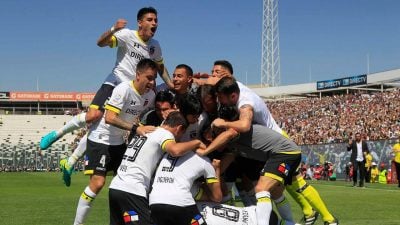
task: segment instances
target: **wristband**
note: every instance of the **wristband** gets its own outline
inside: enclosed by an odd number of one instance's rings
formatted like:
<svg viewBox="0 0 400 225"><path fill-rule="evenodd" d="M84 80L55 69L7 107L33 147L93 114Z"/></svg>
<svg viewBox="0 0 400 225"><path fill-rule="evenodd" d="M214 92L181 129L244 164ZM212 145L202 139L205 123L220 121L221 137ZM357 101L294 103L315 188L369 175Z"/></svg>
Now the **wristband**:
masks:
<svg viewBox="0 0 400 225"><path fill-rule="evenodd" d="M113 33L115 32L115 27L113 25L110 29L110 32Z"/></svg>

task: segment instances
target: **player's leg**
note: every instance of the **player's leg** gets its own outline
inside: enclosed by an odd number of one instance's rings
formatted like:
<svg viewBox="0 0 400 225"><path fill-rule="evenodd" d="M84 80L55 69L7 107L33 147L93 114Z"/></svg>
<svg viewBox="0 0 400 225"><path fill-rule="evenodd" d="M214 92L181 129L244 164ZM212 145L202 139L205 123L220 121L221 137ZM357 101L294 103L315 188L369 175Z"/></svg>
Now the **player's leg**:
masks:
<svg viewBox="0 0 400 225"><path fill-rule="evenodd" d="M323 220L329 224L333 224L337 223L337 219L330 213L326 206L324 202L321 198L318 192L315 188L308 184L306 182L304 179L299 179L298 177L300 176L297 176L291 185L296 189L298 193L302 194L307 201L309 202L311 206L321 214Z"/></svg>
<svg viewBox="0 0 400 225"><path fill-rule="evenodd" d="M114 88L114 86L107 84L103 84L97 92L89 108L88 112L79 114L75 116L69 121L60 129L57 131L52 131L44 136L42 138L40 142L40 148L43 150L47 149L52 144L60 138L66 134L78 129L86 126L86 124L92 123L97 121L102 118L104 111L104 106L106 102L111 95Z"/></svg>
<svg viewBox="0 0 400 225"><path fill-rule="evenodd" d="M272 189L276 188L280 185L282 185L279 180L274 179L267 175L263 175L265 176L260 176L259 180L255 188L257 202L256 209L257 221L258 225L269 225L270 216L272 211L271 195L270 192Z"/></svg>
<svg viewBox="0 0 400 225"><path fill-rule="evenodd" d="M314 211L312 207L305 197L298 192L296 188L292 185L286 185L286 190L292 197L300 206L302 208L303 214L302 222L306 225L313 225L316 221L318 217L319 213L316 211ZM297 178L299 181L302 180L306 182L303 177L299 176Z"/></svg>
<svg viewBox="0 0 400 225"><path fill-rule="evenodd" d="M294 223L293 215L291 209L289 202L283 193L280 196L272 191L271 194L277 210L282 219L287 220L285 221L290 221ZM276 197L277 196L279 197Z"/></svg>
<svg viewBox="0 0 400 225"><path fill-rule="evenodd" d="M60 167L63 173L63 180L66 186L70 186L71 182L71 177L73 170L74 172L74 167L77 161L83 156L86 151L87 139L87 134L80 139L80 140L72 155L67 158L61 160L60 163Z"/></svg>
<svg viewBox="0 0 400 225"><path fill-rule="evenodd" d="M103 187L106 179L107 167L111 159L109 153L109 146L88 140L87 147L87 151L86 155L88 160L87 162L88 164L85 168L84 174L90 175L90 180L89 184L85 189L80 198L78 204L75 217L74 224L83 224L91 208L92 204L96 197Z"/></svg>

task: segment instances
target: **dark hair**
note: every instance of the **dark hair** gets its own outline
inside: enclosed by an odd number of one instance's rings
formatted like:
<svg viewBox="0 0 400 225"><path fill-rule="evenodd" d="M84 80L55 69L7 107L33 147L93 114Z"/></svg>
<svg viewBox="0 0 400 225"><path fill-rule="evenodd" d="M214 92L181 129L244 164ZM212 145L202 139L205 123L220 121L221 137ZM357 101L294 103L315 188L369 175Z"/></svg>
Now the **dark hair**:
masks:
<svg viewBox="0 0 400 225"><path fill-rule="evenodd" d="M143 58L145 59L140 60L137 65L136 68L136 72L140 72L139 73L143 72L148 69L151 68L153 70L157 71L157 64L152 60L147 58Z"/></svg>
<svg viewBox="0 0 400 225"><path fill-rule="evenodd" d="M164 90L159 92L158 92L156 96L155 97L155 102L168 102L172 107L174 104L174 97L172 93L168 90Z"/></svg>
<svg viewBox="0 0 400 225"><path fill-rule="evenodd" d="M233 77L223 77L217 82L215 86L217 94L218 93L228 95L234 93L240 93L240 90L238 85L236 81Z"/></svg>
<svg viewBox="0 0 400 225"><path fill-rule="evenodd" d="M164 119L163 125L166 125L170 127L176 127L180 125L182 125L185 130L188 126L188 123L186 119L183 115L183 114L177 111L172 111L174 112L170 112L165 120Z"/></svg>
<svg viewBox="0 0 400 225"><path fill-rule="evenodd" d="M202 112L202 106L200 101L195 95L191 94L187 94L181 97L177 103L180 111L185 117L188 115L200 115Z"/></svg>
<svg viewBox="0 0 400 225"><path fill-rule="evenodd" d="M218 117L227 121L235 121L239 119L239 112L237 111L235 106L223 106L221 105L218 110Z"/></svg>
<svg viewBox="0 0 400 225"><path fill-rule="evenodd" d="M233 68L230 62L226 60L218 60L214 62L214 66L218 65L223 66L221 67L228 69L232 76L233 74Z"/></svg>
<svg viewBox="0 0 400 225"><path fill-rule="evenodd" d="M214 86L209 84L204 84L206 85L201 85L197 90L197 96L199 99L203 99L205 96L210 95L214 98L216 98L216 91Z"/></svg>
<svg viewBox="0 0 400 225"><path fill-rule="evenodd" d="M155 8L151 7L143 7L145 8L141 8L138 12L137 15L137 19L138 21L142 19L144 15L148 13L152 13L156 15L157 17L157 10Z"/></svg>
<svg viewBox="0 0 400 225"><path fill-rule="evenodd" d="M187 74L187 76L193 76L193 71L191 67L185 64L180 64L176 66L176 69L185 69Z"/></svg>

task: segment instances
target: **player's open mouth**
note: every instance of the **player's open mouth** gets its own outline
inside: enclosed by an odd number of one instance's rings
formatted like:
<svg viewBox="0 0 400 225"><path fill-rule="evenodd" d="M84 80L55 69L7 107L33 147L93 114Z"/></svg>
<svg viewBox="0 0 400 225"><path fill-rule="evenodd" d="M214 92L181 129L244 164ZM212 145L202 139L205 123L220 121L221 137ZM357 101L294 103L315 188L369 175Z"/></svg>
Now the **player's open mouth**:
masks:
<svg viewBox="0 0 400 225"><path fill-rule="evenodd" d="M154 34L155 33L157 29L157 27L152 27L151 30Z"/></svg>

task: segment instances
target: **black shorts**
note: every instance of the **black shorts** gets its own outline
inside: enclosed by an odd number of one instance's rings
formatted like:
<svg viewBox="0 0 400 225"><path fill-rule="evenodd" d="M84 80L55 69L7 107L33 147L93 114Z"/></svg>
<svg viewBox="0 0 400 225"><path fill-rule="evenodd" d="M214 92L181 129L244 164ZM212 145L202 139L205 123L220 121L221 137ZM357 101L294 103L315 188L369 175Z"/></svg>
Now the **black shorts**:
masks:
<svg viewBox="0 0 400 225"><path fill-rule="evenodd" d="M126 144L118 145L107 145L95 142L88 139L87 142L87 148L85 156L85 168L84 175L98 175L105 176L108 171L113 171L115 175L121 162L126 149Z"/></svg>
<svg viewBox="0 0 400 225"><path fill-rule="evenodd" d="M92 108L100 110L104 112L104 108L112 94L113 90L115 87L111 85L107 84L102 84L100 88L96 93L94 98L93 98L92 102L89 107Z"/></svg>
<svg viewBox="0 0 400 225"><path fill-rule="evenodd" d="M296 175L296 171L301 161L301 154L293 154L275 153L271 153L262 170L260 175L270 177L281 182L286 185L290 185L292 182L292 178Z"/></svg>
<svg viewBox="0 0 400 225"><path fill-rule="evenodd" d="M253 181L257 181L258 180L260 175L260 171L263 169L265 162L260 161L243 157L241 156L237 156L234 162L232 162L226 170L224 174L224 178L226 182L235 182L238 178L242 178L244 176Z"/></svg>
<svg viewBox="0 0 400 225"><path fill-rule="evenodd" d="M153 225L153 222L151 221L149 204L148 200L144 197L136 195L123 191L113 189L109 189L109 198L110 220L110 225Z"/></svg>
<svg viewBox="0 0 400 225"><path fill-rule="evenodd" d="M196 205L182 207L166 204L154 204L150 206L151 212L151 216L156 225L188 225L192 224L205 225L206 223L204 219L201 215Z"/></svg>

